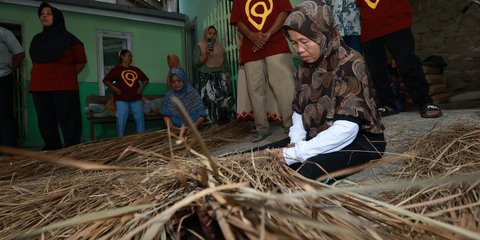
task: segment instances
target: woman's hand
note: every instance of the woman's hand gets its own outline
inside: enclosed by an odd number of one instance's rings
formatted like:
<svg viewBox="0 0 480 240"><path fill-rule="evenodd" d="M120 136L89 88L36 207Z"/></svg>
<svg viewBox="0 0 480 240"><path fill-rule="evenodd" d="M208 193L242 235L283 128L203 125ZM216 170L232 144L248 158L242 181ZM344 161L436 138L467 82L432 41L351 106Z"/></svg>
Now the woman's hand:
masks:
<svg viewBox="0 0 480 240"><path fill-rule="evenodd" d="M206 50L205 53L200 56L199 59L200 63L203 64L208 60L210 53L210 52L207 48L207 52Z"/></svg>

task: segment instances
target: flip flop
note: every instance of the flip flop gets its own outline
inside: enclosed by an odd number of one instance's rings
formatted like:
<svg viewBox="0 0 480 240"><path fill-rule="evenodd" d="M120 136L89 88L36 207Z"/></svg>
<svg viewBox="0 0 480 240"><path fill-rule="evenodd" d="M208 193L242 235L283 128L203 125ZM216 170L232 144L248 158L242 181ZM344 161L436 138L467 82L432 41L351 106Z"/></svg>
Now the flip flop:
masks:
<svg viewBox="0 0 480 240"><path fill-rule="evenodd" d="M381 107L377 109L381 116L384 117L385 117L397 114L400 112L388 106L384 106L382 107Z"/></svg>
<svg viewBox="0 0 480 240"><path fill-rule="evenodd" d="M439 107L433 104L425 104L420 110L420 114L422 118L437 118L442 116L442 112Z"/></svg>
<svg viewBox="0 0 480 240"><path fill-rule="evenodd" d="M253 135L251 139L252 144L253 143L256 143L261 141L272 135L273 134L269 131L264 131L266 132L258 132Z"/></svg>

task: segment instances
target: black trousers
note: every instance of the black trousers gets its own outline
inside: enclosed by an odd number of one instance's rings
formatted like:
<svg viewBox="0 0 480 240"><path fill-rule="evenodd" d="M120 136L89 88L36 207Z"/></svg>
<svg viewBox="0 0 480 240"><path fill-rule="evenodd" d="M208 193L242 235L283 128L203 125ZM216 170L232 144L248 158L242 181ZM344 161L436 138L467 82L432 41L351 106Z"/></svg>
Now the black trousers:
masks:
<svg viewBox="0 0 480 240"><path fill-rule="evenodd" d="M381 158L382 157L386 147L386 142L383 134L359 133L352 143L340 151L324 154L317 155L308 159L299 166L290 166L296 168L298 173L309 179L316 179L321 176L342 169L366 163L372 160ZM284 139L258 148L255 150L261 150L267 148L278 148L285 147L290 141L289 137Z"/></svg>
<svg viewBox="0 0 480 240"><path fill-rule="evenodd" d="M6 76L0 77L0 145L4 145L16 147L18 144L18 128L16 119L14 111L14 78L12 74Z"/></svg>
<svg viewBox="0 0 480 240"><path fill-rule="evenodd" d="M429 86L422 69L421 60L415 53L415 42L410 28L406 28L366 42L362 44L362 50L370 74L376 89L376 100L380 106L388 106L395 109L395 103L393 90L389 83L389 77L388 62L386 50L387 49L399 67L400 74L404 82L407 91L414 102L419 107L433 102L429 94Z"/></svg>
<svg viewBox="0 0 480 240"><path fill-rule="evenodd" d="M386 147L386 142L383 134L372 134L367 133L363 134L359 134L351 144L339 151L315 156L308 159L298 168L297 172L310 179L315 179L323 175L342 169L366 163L372 160L381 158L382 157Z"/></svg>
<svg viewBox="0 0 480 240"><path fill-rule="evenodd" d="M50 91L48 92L32 92L33 99L38 118L38 126L42 137L45 143L43 150L52 150L62 148L63 146L60 136L58 126L61 129L65 147L75 145L80 143L82 134L82 122L80 104L79 91Z"/></svg>

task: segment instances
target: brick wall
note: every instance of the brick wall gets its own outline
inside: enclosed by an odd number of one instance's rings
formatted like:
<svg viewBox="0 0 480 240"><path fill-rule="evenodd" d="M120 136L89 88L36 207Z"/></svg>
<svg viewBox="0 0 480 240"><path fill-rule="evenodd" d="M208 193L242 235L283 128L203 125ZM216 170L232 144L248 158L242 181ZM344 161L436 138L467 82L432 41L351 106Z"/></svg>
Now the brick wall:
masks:
<svg viewBox="0 0 480 240"><path fill-rule="evenodd" d="M467 4L469 0L411 0L414 13L414 23L412 28L416 42L417 52L422 60L431 55L441 55L448 64L444 73L444 78L449 87L449 91L451 95L472 91L480 90L480 5L472 5L465 15L460 12Z"/></svg>

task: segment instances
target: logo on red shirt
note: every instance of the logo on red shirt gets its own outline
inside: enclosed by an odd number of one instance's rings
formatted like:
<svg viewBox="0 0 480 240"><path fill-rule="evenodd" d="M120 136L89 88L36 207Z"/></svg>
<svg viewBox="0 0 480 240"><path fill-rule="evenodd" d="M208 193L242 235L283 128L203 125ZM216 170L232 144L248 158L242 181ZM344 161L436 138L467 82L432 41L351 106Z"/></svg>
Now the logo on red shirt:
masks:
<svg viewBox="0 0 480 240"><path fill-rule="evenodd" d="M138 76L136 72L131 70L124 70L123 72L122 70L121 76L125 83L130 87L132 87L138 78Z"/></svg>
<svg viewBox="0 0 480 240"><path fill-rule="evenodd" d="M269 4L269 6L268 7L265 1L260 1L250 6L252 1L253 0L247 0L247 2L245 6L245 9L246 15L249 21L256 29L261 30L262 30L265 23L268 17L272 12L273 8L273 0L268 0ZM254 17L261 18L261 22L257 23L252 17ZM258 13L260 12L256 9L261 6L262 8L262 13Z"/></svg>
<svg viewBox="0 0 480 240"><path fill-rule="evenodd" d="M375 9L380 1L381 0L375 0L377 1L373 2L370 0L364 0L365 2L370 8Z"/></svg>

